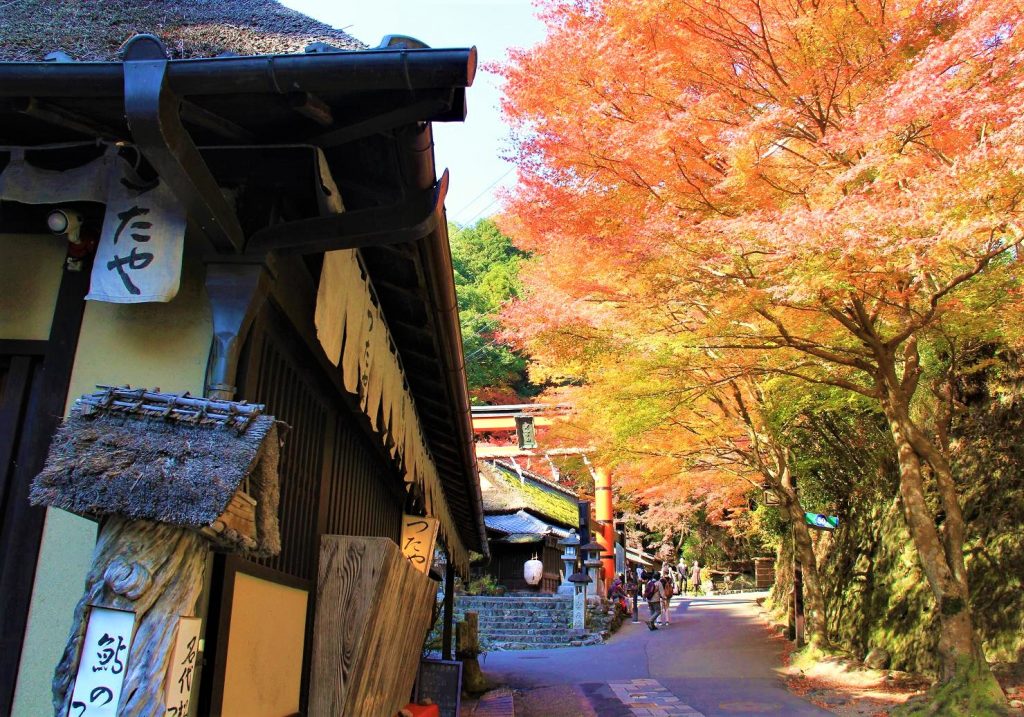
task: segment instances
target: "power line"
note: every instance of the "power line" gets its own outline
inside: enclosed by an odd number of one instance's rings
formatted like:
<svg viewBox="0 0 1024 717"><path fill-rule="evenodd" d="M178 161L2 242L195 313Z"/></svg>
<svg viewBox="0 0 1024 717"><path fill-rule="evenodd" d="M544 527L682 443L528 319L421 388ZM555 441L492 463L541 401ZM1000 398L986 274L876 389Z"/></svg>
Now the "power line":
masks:
<svg viewBox="0 0 1024 717"><path fill-rule="evenodd" d="M500 182L516 168L512 166L500 176L487 186L455 213L458 214L472 206L478 199L483 196Z"/></svg>
<svg viewBox="0 0 1024 717"><path fill-rule="evenodd" d="M492 207L499 203L500 199L494 198L491 202L465 222L463 226L460 228L459 235L470 228L472 224Z"/></svg>

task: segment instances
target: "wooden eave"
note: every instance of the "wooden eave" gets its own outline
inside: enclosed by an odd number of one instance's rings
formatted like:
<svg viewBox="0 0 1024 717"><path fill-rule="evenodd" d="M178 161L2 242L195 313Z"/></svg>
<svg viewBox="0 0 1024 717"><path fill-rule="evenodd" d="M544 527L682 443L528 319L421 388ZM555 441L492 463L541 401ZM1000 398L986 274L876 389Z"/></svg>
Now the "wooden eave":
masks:
<svg viewBox="0 0 1024 717"><path fill-rule="evenodd" d="M472 83L476 60L475 49L398 48L362 51L165 61L164 86L180 102L177 120L199 159L191 168L239 194L235 216L220 216L227 225L237 221L241 241L237 246L208 240L206 254L243 257L254 248L253 237L287 224L319 218L314 181L315 148L323 152L349 215L365 211L371 225L374 210L409 207L410 217L439 185L433 157L430 122L465 119L465 89ZM301 252L301 266L315 288L324 249L358 247L390 328L453 517L466 548L487 552L457 320L452 318L453 283L443 206L414 235L362 235ZM126 110L127 62L0 63L0 145L32 146L95 141L137 144ZM5 231L44 231L46 208L3 203L0 216ZM62 154L71 167L101 150L85 145ZM258 249L272 258L283 250L273 231ZM0 171L9 157L0 151Z"/></svg>

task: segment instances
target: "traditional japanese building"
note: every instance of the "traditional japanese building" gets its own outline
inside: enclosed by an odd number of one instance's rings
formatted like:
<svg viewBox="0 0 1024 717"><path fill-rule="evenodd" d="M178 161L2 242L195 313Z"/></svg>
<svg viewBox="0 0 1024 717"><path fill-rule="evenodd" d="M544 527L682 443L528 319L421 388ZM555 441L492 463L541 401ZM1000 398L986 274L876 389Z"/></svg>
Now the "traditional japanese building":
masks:
<svg viewBox="0 0 1024 717"><path fill-rule="evenodd" d="M482 569L508 590L553 593L562 582L563 565L558 541L579 527L578 497L571 489L553 482L508 460L480 460L481 483L486 526L492 560ZM524 564L533 557L543 562L542 580L536 585L529 585L524 577Z"/></svg>
<svg viewBox="0 0 1024 717"><path fill-rule="evenodd" d="M561 448L543 446L545 429L573 410L568 404L475 405L471 410L473 430L477 441L477 454L481 461L481 471L490 460L492 465L510 467L521 477L526 474L519 466L518 459L524 459L530 466L530 460L543 458L551 468L556 480L552 483L532 473L530 489L523 478L521 490L531 492L535 502L546 491L567 489L557 482L558 472L553 461L558 456L581 456L594 481L592 515L577 515L569 525L594 532L583 543L589 543L592 536L601 546L600 557L604 579L611 580L623 563L617 557L616 546L622 537L616 532L612 492L611 472L601 465L592 465L586 455L594 449L583 446ZM495 575L504 574L506 582L515 582L513 559L495 561L487 570ZM557 565L552 548L550 558L545 558L545 575L548 570L547 565ZM496 517L488 523L489 534L495 535ZM574 503L582 497L571 491L567 491ZM536 482L546 485L546 489L537 490ZM494 512L496 506L488 506L488 512ZM490 500L499 500L497 492ZM551 584L546 576L544 586ZM521 548L518 553L528 552Z"/></svg>
<svg viewBox="0 0 1024 717"><path fill-rule="evenodd" d="M280 551L271 558L210 552L198 615L203 621L204 655L188 714L257 716L308 713L317 615L318 559L322 536L372 536L400 541L404 515L433 517L451 568L467 573L470 551L487 552L444 209L448 177L434 166L431 122L463 120L477 59L474 48L432 49L408 37L390 37L374 48L268 0L136 3L21 0L4 6L0 35L0 641L0 713L34 717L51 712L51 681L89 568L97 522L59 509L29 506L28 495L59 422L77 397L103 386L130 386L257 403L284 425L280 459ZM375 653L367 647L345 673L371 669ZM419 652L411 643L375 648Z"/></svg>

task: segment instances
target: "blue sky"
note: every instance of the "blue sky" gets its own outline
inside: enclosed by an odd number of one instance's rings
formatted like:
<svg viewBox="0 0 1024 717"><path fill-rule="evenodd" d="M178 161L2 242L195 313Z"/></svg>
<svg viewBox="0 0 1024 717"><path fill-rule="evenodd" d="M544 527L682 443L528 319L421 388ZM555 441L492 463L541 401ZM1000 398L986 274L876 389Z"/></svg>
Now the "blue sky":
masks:
<svg viewBox="0 0 1024 717"><path fill-rule="evenodd" d="M434 47L477 47L481 64L503 60L509 47L528 47L544 39L544 28L536 18L530 0L365 0L361 2L339 2L335 0L283 0L283 4L346 31L373 47L387 34L411 35ZM465 225L500 210L495 191L514 184L515 174L511 164L500 158L508 146L508 130L502 121L499 108L500 92L498 77L479 70L476 81L468 93L469 114L466 123L434 124L438 167L451 169L451 182L446 203L449 219Z"/></svg>

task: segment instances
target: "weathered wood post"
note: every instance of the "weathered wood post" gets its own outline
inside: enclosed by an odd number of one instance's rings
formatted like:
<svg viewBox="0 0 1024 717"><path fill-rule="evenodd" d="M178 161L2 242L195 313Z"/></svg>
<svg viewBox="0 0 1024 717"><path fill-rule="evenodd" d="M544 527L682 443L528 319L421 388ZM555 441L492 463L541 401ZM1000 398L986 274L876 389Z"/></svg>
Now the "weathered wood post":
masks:
<svg viewBox="0 0 1024 717"><path fill-rule="evenodd" d="M463 620L456 624L456 658L463 663L463 687L466 692L472 694L481 694L488 689L489 684L483 674L478 661L480 650L478 620L478 613L471 611L467 611Z"/></svg>
<svg viewBox="0 0 1024 717"><path fill-rule="evenodd" d="M454 623L454 589L455 570L450 551L446 556L444 590L443 620L442 633L442 660L452 660L452 635Z"/></svg>
<svg viewBox="0 0 1024 717"><path fill-rule="evenodd" d="M76 608L68 642L53 681L55 715L139 717L154 715L187 716L198 652L199 627L195 609L202 590L209 547L266 556L281 550L277 517L279 440L275 418L261 415L262 406L119 388L80 398L53 440L45 468L32 485L31 500L102 521L84 594Z"/></svg>

